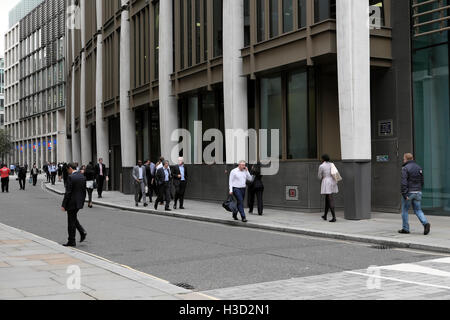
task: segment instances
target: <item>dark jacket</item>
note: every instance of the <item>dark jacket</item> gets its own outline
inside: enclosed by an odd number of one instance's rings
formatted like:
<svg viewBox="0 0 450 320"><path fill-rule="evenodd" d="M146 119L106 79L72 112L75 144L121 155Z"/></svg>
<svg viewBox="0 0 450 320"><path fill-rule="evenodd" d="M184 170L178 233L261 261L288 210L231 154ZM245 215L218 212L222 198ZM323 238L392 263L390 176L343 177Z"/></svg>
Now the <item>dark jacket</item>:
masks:
<svg viewBox="0 0 450 320"><path fill-rule="evenodd" d="M250 187L251 188L255 190L263 190L264 188L264 186L262 180L261 169L261 165L257 164L251 168L250 173L253 177L254 175L254 180L251 182Z"/></svg>
<svg viewBox="0 0 450 320"><path fill-rule="evenodd" d="M21 167L20 166L18 175L19 179L25 179L26 177L27 171L25 167Z"/></svg>
<svg viewBox="0 0 450 320"><path fill-rule="evenodd" d="M86 169L84 173L85 176L87 181L93 181L95 178L95 173L94 166L92 165L87 165Z"/></svg>
<svg viewBox="0 0 450 320"><path fill-rule="evenodd" d="M182 179L177 176L180 175L181 175L180 166L178 165L176 165L171 168L173 181L174 181L174 184L179 184L181 180ZM188 177L188 172L186 166L184 166L184 174L185 180L187 183Z"/></svg>
<svg viewBox="0 0 450 320"><path fill-rule="evenodd" d="M80 172L76 172L68 176L64 198L62 205L62 207L66 209L66 211L73 210L79 210L83 208L85 203L86 195L86 178Z"/></svg>
<svg viewBox="0 0 450 320"><path fill-rule="evenodd" d="M403 165L402 171L401 186L401 191L402 195L406 200L408 193L413 192L421 192L424 185L424 180L423 169L414 161L409 161Z"/></svg>
<svg viewBox="0 0 450 320"><path fill-rule="evenodd" d="M100 165L98 162L95 166L95 176L97 179L100 174ZM102 164L102 169L103 177L106 177L107 176L107 172L106 165L104 164Z"/></svg>
<svg viewBox="0 0 450 320"><path fill-rule="evenodd" d="M156 176L155 178L157 185L161 185L164 184L165 181L165 177L164 166L156 171ZM169 169L169 182L172 181L172 177L170 173L170 166Z"/></svg>

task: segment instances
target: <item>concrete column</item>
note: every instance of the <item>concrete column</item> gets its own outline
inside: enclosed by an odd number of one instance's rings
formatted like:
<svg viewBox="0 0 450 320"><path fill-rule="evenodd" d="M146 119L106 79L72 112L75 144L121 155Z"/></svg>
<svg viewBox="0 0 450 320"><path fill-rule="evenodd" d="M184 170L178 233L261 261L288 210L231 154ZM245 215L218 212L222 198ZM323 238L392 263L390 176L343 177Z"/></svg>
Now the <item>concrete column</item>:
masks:
<svg viewBox="0 0 450 320"><path fill-rule="evenodd" d="M172 1L160 1L159 36L159 97L160 119L161 154L167 159L173 163L177 162L178 153L176 150L172 156L172 151L177 145L177 141L172 143L171 138L172 133L178 128L178 111L176 98L172 93L172 89L170 77L174 70L173 59L173 50L174 46L173 39L173 5Z"/></svg>
<svg viewBox="0 0 450 320"><path fill-rule="evenodd" d="M97 29L99 32L97 36L97 49L96 72L96 130L97 152L97 158L104 158L104 164L109 167L109 130L107 121L104 120L103 115L103 109L102 105L103 101L103 60L102 37L102 0L96 0L97 14Z"/></svg>
<svg viewBox="0 0 450 320"><path fill-rule="evenodd" d="M248 131L247 80L243 75L243 65L241 57L241 50L244 45L244 5L242 0L229 0L223 2L223 75L224 97L224 106L225 126L226 130L233 130L236 134L238 130ZM226 134L226 164L234 164L241 160L247 160L247 151L245 145L240 144L238 145L232 135Z"/></svg>
<svg viewBox="0 0 450 320"><path fill-rule="evenodd" d="M136 163L136 143L135 120L135 116L134 111L130 110L130 106L128 94L130 89L130 32L129 11L127 5L129 1L122 0L122 7L126 8L121 12L120 56L120 119L121 141L122 171L122 188L124 193L132 193L132 187L131 172Z"/></svg>
<svg viewBox="0 0 450 320"><path fill-rule="evenodd" d="M82 49L81 58L80 81L80 124L81 146L81 164L87 165L92 159L91 132L91 128L86 126L86 54L85 50L86 40L85 38L86 22L85 16L86 12L86 5L85 0L80 0L81 12L81 45Z"/></svg>
<svg viewBox="0 0 450 320"><path fill-rule="evenodd" d="M80 133L75 130L76 129L75 116L75 69L73 66L72 71L72 89L71 99L72 101L71 106L72 104L71 113L71 121L72 141L72 161L80 163L81 161L80 137Z"/></svg>
<svg viewBox="0 0 450 320"><path fill-rule="evenodd" d="M337 52L338 74L341 143L343 166L345 218L353 220L369 219L371 215L371 150L370 85L370 36L368 20L368 0L340 0L336 2L337 8Z"/></svg>

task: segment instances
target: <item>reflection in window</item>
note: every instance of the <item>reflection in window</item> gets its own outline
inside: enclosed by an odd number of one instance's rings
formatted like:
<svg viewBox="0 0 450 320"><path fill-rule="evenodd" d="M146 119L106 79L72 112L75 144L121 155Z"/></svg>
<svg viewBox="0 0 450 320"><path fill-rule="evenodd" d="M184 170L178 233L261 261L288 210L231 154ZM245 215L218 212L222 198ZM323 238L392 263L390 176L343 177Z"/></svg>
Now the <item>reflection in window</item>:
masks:
<svg viewBox="0 0 450 320"><path fill-rule="evenodd" d="M279 15L278 4L278 0L270 0L270 6L269 10L270 14L270 37L274 37L278 36L279 32L278 27L278 21Z"/></svg>
<svg viewBox="0 0 450 320"><path fill-rule="evenodd" d="M257 0L257 41L260 42L265 40L265 1L263 0Z"/></svg>
<svg viewBox="0 0 450 320"><path fill-rule="evenodd" d="M306 0L297 0L298 2L298 24L299 28L303 28L306 27Z"/></svg>
<svg viewBox="0 0 450 320"><path fill-rule="evenodd" d="M214 24L214 33L213 31L214 37L214 57L221 56L222 54L222 41L223 34L222 36L223 22L223 14L222 16L223 1L221 0L213 0L214 2L213 8Z"/></svg>
<svg viewBox="0 0 450 320"><path fill-rule="evenodd" d="M281 129L282 127L282 87L280 75L275 77L267 78L262 78L260 84L261 88L260 107L261 113L260 124L260 128L268 130L268 141L267 155L261 155L263 159L266 156L270 156L277 153L277 150L272 150L270 140L271 142L271 129L276 129L280 130L280 146L278 153L281 157L282 135Z"/></svg>
<svg viewBox="0 0 450 320"><path fill-rule="evenodd" d="M329 19L336 19L336 0L314 0L314 9L315 23Z"/></svg>
<svg viewBox="0 0 450 320"><path fill-rule="evenodd" d="M283 0L283 31L284 33L289 32L293 30L293 0Z"/></svg>

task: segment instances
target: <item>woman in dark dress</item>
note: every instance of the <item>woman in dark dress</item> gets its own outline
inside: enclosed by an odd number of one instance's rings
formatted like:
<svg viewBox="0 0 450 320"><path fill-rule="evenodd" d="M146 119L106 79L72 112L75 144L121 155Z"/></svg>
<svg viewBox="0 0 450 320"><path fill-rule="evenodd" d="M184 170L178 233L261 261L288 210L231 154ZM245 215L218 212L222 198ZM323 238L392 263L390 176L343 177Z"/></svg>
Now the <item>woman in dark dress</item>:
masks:
<svg viewBox="0 0 450 320"><path fill-rule="evenodd" d="M86 187L89 199L88 202L88 207L90 208L94 207L92 205L92 196L94 188L95 172L94 166L92 162L91 162L85 167L84 172L84 174L86 178Z"/></svg>

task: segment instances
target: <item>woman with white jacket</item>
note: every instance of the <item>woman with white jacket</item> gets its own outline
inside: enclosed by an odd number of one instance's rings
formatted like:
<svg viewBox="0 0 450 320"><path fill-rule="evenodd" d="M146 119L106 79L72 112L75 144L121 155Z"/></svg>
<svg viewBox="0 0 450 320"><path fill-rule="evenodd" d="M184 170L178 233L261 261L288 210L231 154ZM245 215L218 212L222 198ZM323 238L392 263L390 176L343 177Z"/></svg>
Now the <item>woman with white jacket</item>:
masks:
<svg viewBox="0 0 450 320"><path fill-rule="evenodd" d="M334 164L330 162L330 157L327 155L323 155L322 158L323 162L319 169L318 174L318 178L322 181L321 188L321 194L325 196L325 213L322 217L326 222L329 209L331 211L333 218L330 222L336 222L334 199L333 194L337 194L339 192L337 182L331 173L332 168Z"/></svg>

